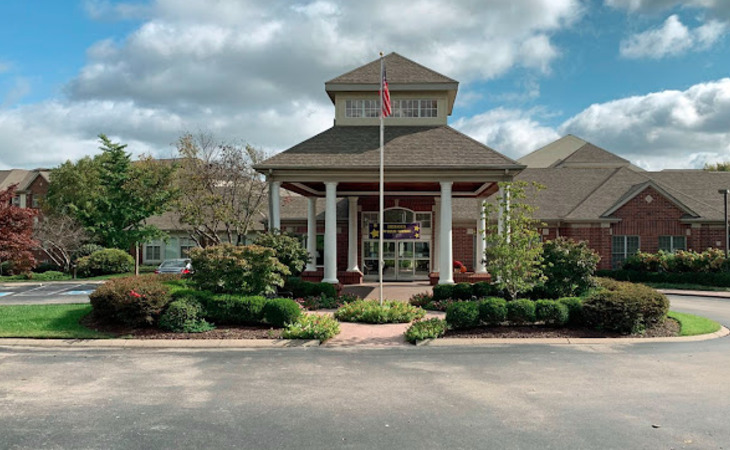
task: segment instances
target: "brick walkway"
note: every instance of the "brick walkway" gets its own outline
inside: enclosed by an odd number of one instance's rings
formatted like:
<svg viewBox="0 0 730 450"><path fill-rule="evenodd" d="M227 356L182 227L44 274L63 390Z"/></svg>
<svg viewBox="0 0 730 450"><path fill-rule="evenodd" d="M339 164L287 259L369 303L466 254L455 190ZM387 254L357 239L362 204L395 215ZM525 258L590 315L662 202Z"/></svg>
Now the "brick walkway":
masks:
<svg viewBox="0 0 730 450"><path fill-rule="evenodd" d="M421 281L417 282L388 282L384 283L384 299L391 300L398 300L407 301L413 294L428 292L432 292L432 288L427 281ZM371 299L379 299L379 290L377 282L368 282L358 285L348 285L344 286L344 292L357 295L362 298Z"/></svg>

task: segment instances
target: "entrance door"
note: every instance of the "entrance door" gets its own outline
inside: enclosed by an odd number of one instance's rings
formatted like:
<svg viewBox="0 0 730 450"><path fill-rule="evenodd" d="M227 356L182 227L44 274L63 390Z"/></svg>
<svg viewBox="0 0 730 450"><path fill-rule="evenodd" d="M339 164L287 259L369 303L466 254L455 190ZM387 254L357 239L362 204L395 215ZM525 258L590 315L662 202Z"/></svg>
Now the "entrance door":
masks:
<svg viewBox="0 0 730 450"><path fill-rule="evenodd" d="M430 271L430 241L396 240L384 240L384 262L383 279L387 281L400 281L423 280L427 279ZM364 249L363 268L366 279L378 279L377 265L378 257L378 241L364 241L363 245Z"/></svg>

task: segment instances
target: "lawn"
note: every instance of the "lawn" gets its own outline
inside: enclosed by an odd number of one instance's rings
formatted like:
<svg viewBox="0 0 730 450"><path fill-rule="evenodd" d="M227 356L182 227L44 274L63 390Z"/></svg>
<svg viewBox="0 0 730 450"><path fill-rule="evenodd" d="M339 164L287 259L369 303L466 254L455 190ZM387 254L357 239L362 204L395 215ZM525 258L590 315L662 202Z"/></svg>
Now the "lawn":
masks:
<svg viewBox="0 0 730 450"><path fill-rule="evenodd" d="M680 336L691 336L712 333L718 331L722 326L718 323L709 319L695 315L670 311L667 316L680 322Z"/></svg>
<svg viewBox="0 0 730 450"><path fill-rule="evenodd" d="M90 313L92 308L89 304L55 304L51 305L0 305L0 337L55 338L105 338L110 336L87 328L79 324L80 319Z"/></svg>

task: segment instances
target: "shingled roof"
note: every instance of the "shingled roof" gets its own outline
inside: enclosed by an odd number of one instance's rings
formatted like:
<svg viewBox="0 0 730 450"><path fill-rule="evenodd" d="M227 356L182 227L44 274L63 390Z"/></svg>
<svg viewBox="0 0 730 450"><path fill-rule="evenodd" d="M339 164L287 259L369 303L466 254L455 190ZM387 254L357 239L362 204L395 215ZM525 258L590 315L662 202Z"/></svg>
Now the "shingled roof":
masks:
<svg viewBox="0 0 730 450"><path fill-rule="evenodd" d="M384 151L386 168L465 168L472 169L485 167L496 168L522 168L515 161L502 155L489 147L447 126L426 126L420 127L402 126L385 128L385 144ZM379 165L379 126L335 126L272 157L256 166L258 170L291 168L302 169L325 168L359 169L377 169Z"/></svg>
<svg viewBox="0 0 730 450"><path fill-rule="evenodd" d="M432 70L394 52L384 56L384 61L386 68L389 86L394 90L394 85L403 84L444 83L458 83L457 81ZM325 86L332 84L380 84L380 58L330 80L325 83Z"/></svg>

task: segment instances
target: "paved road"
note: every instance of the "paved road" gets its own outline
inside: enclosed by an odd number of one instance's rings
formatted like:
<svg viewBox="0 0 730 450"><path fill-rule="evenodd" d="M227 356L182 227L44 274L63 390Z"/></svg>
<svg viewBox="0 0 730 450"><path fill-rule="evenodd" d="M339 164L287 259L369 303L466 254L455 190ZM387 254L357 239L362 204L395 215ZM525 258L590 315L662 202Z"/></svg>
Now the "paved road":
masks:
<svg viewBox="0 0 730 450"><path fill-rule="evenodd" d="M0 285L0 305L7 304L30 304L53 303L80 303L89 302L89 295L98 287L99 283L93 283L52 282L48 283L30 283L14 284L8 283L4 285Z"/></svg>
<svg viewBox="0 0 730 450"><path fill-rule="evenodd" d="M178 351L174 350L0 350L0 448L25 448L359 448L638 449L730 449L730 381L730 338L696 343L625 344L588 346L496 346L477 348L400 348L358 350L324 349ZM672 297L674 309L707 313L727 325L730 321L730 301Z"/></svg>

